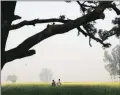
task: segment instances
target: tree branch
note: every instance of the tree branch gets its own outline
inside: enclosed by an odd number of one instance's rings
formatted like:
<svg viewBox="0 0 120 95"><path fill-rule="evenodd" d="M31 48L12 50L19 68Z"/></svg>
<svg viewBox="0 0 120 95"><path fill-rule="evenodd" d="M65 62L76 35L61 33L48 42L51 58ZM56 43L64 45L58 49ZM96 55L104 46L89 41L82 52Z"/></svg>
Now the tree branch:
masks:
<svg viewBox="0 0 120 95"><path fill-rule="evenodd" d="M84 33L82 34L86 36L85 37L89 36L89 45L92 46L90 43L91 39L91 38L96 41L103 45L103 47L109 47L111 45L108 43L103 43L103 41L101 39L97 38L91 34L89 33L87 33L79 27L77 27L78 30L82 33Z"/></svg>
<svg viewBox="0 0 120 95"><path fill-rule="evenodd" d="M26 56L24 56L27 51L35 45L42 41L43 40L54 35L59 34L65 33L69 31L82 25L95 20L100 19L101 19L100 16L103 12L109 5L110 3L111 5L112 1L103 1L105 2L101 2L99 6L92 12L87 14L72 21L66 22L65 24L55 25L48 25L47 28L46 28L41 32L38 33L30 37L23 42L15 48L10 50L6 51L6 62L8 62L12 60L16 60L15 59L24 57ZM88 35L93 39L102 44L103 44L104 47L108 47L110 45L108 44L104 44L101 39L96 38L92 35L90 34L86 34ZM33 52L32 54L34 54Z"/></svg>
<svg viewBox="0 0 120 95"><path fill-rule="evenodd" d="M5 56L6 58L5 62L9 62L15 60L13 59L18 59L26 57L31 56L35 54L35 50L30 50L23 52L25 53L19 53L21 52L17 50L20 50L18 48L14 48L14 49L9 50L5 52Z"/></svg>
<svg viewBox="0 0 120 95"><path fill-rule="evenodd" d="M72 20L66 20L54 18L50 18L52 19L37 19L29 21L23 20L25 21L19 22L21 23L11 25L10 31L11 30L12 30L20 28L26 25L31 25L35 26L35 24L42 23L47 23L54 22L58 22L65 23L70 21Z"/></svg>
<svg viewBox="0 0 120 95"><path fill-rule="evenodd" d="M79 0L78 2L77 0L77 2L80 6L80 7L84 6L85 7L97 8L97 6L87 5L83 3L82 5Z"/></svg>
<svg viewBox="0 0 120 95"><path fill-rule="evenodd" d="M119 36L120 32L120 27L115 27L117 26L114 27L110 30L109 31L105 31L105 34L103 30L102 32L103 33L99 32L99 35L103 42L104 41L108 39L108 38L114 35L117 35L118 34Z"/></svg>
<svg viewBox="0 0 120 95"><path fill-rule="evenodd" d="M120 9L117 8L115 3L113 3L112 5L111 3L111 8L115 11L117 15L120 15Z"/></svg>
<svg viewBox="0 0 120 95"><path fill-rule="evenodd" d="M79 32L81 32L86 38L88 34L83 30L79 27L77 27L78 31L78 35L79 37Z"/></svg>
<svg viewBox="0 0 120 95"><path fill-rule="evenodd" d="M91 38L89 36L89 43L90 47L92 47L91 42Z"/></svg>
<svg viewBox="0 0 120 95"><path fill-rule="evenodd" d="M80 6L80 7L83 12L83 14L86 10L86 8L82 6L84 5L79 2L81 1L77 1L77 2Z"/></svg>

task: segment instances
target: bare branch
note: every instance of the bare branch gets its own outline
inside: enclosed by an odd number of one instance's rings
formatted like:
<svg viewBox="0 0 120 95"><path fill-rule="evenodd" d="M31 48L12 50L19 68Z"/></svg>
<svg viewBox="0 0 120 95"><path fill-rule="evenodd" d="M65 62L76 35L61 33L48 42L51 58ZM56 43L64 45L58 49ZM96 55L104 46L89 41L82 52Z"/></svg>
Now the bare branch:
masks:
<svg viewBox="0 0 120 95"><path fill-rule="evenodd" d="M25 21L19 22L21 23L11 25L10 31L11 30L12 30L20 28L26 25L31 25L36 26L34 25L40 23L44 23L57 22L65 23L72 20L67 20L61 19L53 18L51 19L37 19L29 21L23 20Z"/></svg>
<svg viewBox="0 0 120 95"><path fill-rule="evenodd" d="M110 47L112 45L108 43L104 43L101 39L97 38L94 36L90 34L88 34L91 38L103 45L103 47Z"/></svg>
<svg viewBox="0 0 120 95"><path fill-rule="evenodd" d="M13 20L17 20L22 18L21 17L17 15L14 15Z"/></svg>
<svg viewBox="0 0 120 95"><path fill-rule="evenodd" d="M82 4L78 1L77 2L80 6L80 7L83 12L83 14L86 10L86 8L82 6L84 5Z"/></svg>
<svg viewBox="0 0 120 95"><path fill-rule="evenodd" d="M115 11L117 15L120 15L120 9L117 8L115 3L113 3L113 5L112 3L110 7Z"/></svg>
<svg viewBox="0 0 120 95"><path fill-rule="evenodd" d="M19 53L21 52L16 49L18 48L14 48L14 49L9 50L5 52L5 56L6 58L5 62L9 62L15 60L13 59L18 59L26 57L31 56L35 54L35 50L30 50L23 52L25 53Z"/></svg>
<svg viewBox="0 0 120 95"><path fill-rule="evenodd" d="M96 8L98 6L87 5L83 3L81 5L80 1L77 1L77 3L81 6L79 7L84 7L82 6L87 7Z"/></svg>
<svg viewBox="0 0 120 95"><path fill-rule="evenodd" d="M80 31L84 36L85 34L85 37L89 36L89 45L92 46L90 42L91 40L91 38L96 41L103 45L103 47L107 47L106 46L108 43L104 44L106 43L103 43L103 41L101 39L97 38L91 34L89 33L87 33L79 27L77 27L78 31ZM109 45L110 45L111 44L109 44Z"/></svg>
<svg viewBox="0 0 120 95"><path fill-rule="evenodd" d="M91 42L91 38L89 36L89 43L90 47L92 47Z"/></svg>
<svg viewBox="0 0 120 95"><path fill-rule="evenodd" d="M79 32L80 32L86 37L87 37L87 33L79 27L77 27L78 31L78 35L79 37Z"/></svg>

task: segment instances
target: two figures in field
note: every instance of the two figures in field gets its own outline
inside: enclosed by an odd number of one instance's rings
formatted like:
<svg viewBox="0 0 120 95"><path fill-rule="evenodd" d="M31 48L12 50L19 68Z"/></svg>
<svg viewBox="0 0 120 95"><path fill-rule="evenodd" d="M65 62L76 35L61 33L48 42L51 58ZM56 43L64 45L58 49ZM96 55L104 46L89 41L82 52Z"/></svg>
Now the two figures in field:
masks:
<svg viewBox="0 0 120 95"><path fill-rule="evenodd" d="M52 82L52 86L61 86L61 82L59 78L57 84L53 79Z"/></svg>

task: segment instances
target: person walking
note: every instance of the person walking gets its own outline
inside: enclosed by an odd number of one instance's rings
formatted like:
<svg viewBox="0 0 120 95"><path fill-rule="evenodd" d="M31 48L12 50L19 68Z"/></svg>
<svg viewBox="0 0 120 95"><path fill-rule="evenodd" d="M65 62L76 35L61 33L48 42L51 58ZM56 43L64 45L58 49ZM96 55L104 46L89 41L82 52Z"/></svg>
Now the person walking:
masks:
<svg viewBox="0 0 120 95"><path fill-rule="evenodd" d="M61 82L60 79L58 79L57 86L61 86Z"/></svg>
<svg viewBox="0 0 120 95"><path fill-rule="evenodd" d="M52 86L55 87L56 85L55 81L53 79L52 81Z"/></svg>

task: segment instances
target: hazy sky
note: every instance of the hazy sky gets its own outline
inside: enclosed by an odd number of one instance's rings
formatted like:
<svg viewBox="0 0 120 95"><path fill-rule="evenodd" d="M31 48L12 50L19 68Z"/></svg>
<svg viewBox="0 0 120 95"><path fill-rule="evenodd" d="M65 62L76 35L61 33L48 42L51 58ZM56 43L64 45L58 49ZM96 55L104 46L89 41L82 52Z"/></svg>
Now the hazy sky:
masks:
<svg viewBox="0 0 120 95"><path fill-rule="evenodd" d="M14 74L18 76L18 82L35 82L40 81L39 78L39 74L42 68L48 68L52 69L54 75L54 79L56 80L60 77L62 81L110 81L110 77L108 72L105 70L104 65L108 63L103 63L104 51L102 45L92 40L91 43L92 43L92 47L89 46L89 39L84 37L83 35L77 36L77 29L74 29L69 32L64 34L62 34L53 36L41 42L32 48L36 50L36 54L30 57L27 57L19 60L19 59L13 61L6 64L3 69L2 72L2 81L6 82L5 81L7 75ZM29 2L25 1L17 1L16 9L15 10L15 14L21 16L22 18L21 20L15 21L14 20L14 24L19 22L23 20L31 20L39 18L40 19L54 18L58 18L61 15L66 15L66 17L71 19L75 19L81 15L80 13L79 6L76 2L69 3L63 2L53 2L33 1ZM9 37L7 43L6 50L16 47L16 46L27 38L41 31L45 28L47 24L36 24L36 26L25 26L19 29L10 31ZM110 11L106 10L105 13L106 19L104 20L97 20L97 22L96 27L100 29L105 29L109 30L113 25L112 25L111 21L115 16L116 18L116 14L114 11ZM107 41L110 41L113 46L109 49L107 50L109 50L119 43L120 41L114 37L110 37L112 38Z"/></svg>

